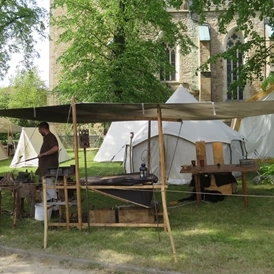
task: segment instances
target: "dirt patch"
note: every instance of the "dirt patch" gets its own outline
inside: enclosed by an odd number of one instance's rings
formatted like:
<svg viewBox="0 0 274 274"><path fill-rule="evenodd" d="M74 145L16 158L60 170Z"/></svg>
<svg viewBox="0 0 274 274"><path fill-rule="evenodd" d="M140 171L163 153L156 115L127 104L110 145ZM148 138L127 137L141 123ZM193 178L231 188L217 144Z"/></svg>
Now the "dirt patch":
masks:
<svg viewBox="0 0 274 274"><path fill-rule="evenodd" d="M59 256L38 252L7 247L0 245L0 273L11 274L9 273L24 274L87 274L85 273L94 274L152 274L184 274L180 272L166 271L148 268L150 269L141 268L131 265L105 263L81 259L75 259L63 256Z"/></svg>

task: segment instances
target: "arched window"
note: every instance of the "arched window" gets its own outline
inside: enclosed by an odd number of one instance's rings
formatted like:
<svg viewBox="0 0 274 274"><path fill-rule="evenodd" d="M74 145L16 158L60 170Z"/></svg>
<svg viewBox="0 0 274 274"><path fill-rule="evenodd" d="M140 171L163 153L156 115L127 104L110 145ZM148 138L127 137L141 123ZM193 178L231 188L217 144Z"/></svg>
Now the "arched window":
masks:
<svg viewBox="0 0 274 274"><path fill-rule="evenodd" d="M166 46L166 56L169 61L169 62L174 69L174 72L172 74L168 73L163 69L160 70L160 80L163 81L175 81L176 79L176 48L175 46L173 47Z"/></svg>
<svg viewBox="0 0 274 274"><path fill-rule="evenodd" d="M238 80L238 76L235 70L235 68L239 67L243 62L243 57L241 53L237 51L235 54L236 56L235 60L231 59L227 59L227 63L226 67L227 71L227 90L234 81ZM226 49L228 49L237 44L242 42L242 35L239 33L234 32L228 37L226 45ZM227 93L227 99L230 100L243 100L243 88L237 87L237 89L233 94L229 93Z"/></svg>

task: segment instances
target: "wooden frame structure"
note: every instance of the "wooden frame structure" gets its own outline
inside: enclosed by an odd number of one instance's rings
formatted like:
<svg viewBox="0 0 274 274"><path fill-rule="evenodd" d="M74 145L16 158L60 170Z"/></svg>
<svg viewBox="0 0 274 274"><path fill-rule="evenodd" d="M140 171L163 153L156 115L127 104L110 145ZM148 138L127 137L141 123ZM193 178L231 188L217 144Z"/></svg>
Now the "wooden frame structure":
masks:
<svg viewBox="0 0 274 274"><path fill-rule="evenodd" d="M241 172L242 176L242 190L243 194L244 206L247 207L248 205L247 190L246 177L246 173L252 171L256 171L259 169L259 165L255 164L251 165L246 165L224 164L223 151L222 143L216 142L212 144L213 150L214 165L207 165L206 156L206 146L204 141L200 141L195 143L196 148L196 152L197 166L190 166L187 169L183 168L181 169L180 173L192 173L195 178L195 184L197 203L199 207L201 203L201 194L200 175L208 173L212 174L216 173L239 172ZM204 166L201 166L200 161L204 161Z"/></svg>
<svg viewBox="0 0 274 274"><path fill-rule="evenodd" d="M65 197L66 217L66 223L63 224L49 223L47 217L47 210L49 205L46 198L47 196L46 192L47 188L45 177L43 180L43 193L44 215L44 243L43 247L47 249L48 231L48 225L62 226L66 226L68 230L72 226L77 226L79 230L88 225L82 222L81 194L81 189L85 189L87 188L96 192L99 189L107 188L104 186L81 186L80 182L79 165L78 145L77 130L77 120L75 100L73 97L72 102L72 116L74 136L75 169L75 186L69 186L68 184L67 177L64 177L64 182L63 186L55 186L56 189L63 189ZM157 186L131 186L123 187L123 189L127 188L128 189L151 189L158 188L161 190L161 194L163 210L163 224L140 224L116 223L108 224L104 223L94 224L94 226L125 226L148 227L163 227L168 233L174 257L174 261L178 262L175 246L172 234L167 210L166 193L167 186L166 181L165 167L164 146L163 136L162 121L161 109L162 108L158 107L157 112L157 116L159 132L160 155L161 169L161 185L156 187ZM76 190L77 197L77 201L78 223L69 223L69 208L70 204L68 200L68 189L72 189L71 188ZM116 188L118 187L112 186L107 186L109 188Z"/></svg>

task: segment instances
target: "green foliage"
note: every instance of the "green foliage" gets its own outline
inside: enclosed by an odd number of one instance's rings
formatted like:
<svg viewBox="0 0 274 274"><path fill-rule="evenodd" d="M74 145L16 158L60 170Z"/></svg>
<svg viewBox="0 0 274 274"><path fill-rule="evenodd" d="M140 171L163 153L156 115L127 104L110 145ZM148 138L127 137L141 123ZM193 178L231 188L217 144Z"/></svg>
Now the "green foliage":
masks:
<svg viewBox="0 0 274 274"><path fill-rule="evenodd" d="M263 81L261 86L264 91L266 91L269 86L274 83L274 74L272 71L267 78Z"/></svg>
<svg viewBox="0 0 274 274"><path fill-rule="evenodd" d="M8 107L8 105L10 98L10 88L1 88L0 91L0 109L4 109Z"/></svg>
<svg viewBox="0 0 274 274"><path fill-rule="evenodd" d="M236 45L232 48L209 59L206 64L202 65L200 68L201 71L206 71L209 64L216 62L219 58L230 59L236 58L235 52L238 51L244 56L245 62L235 70L239 77L230 87L228 91L233 93L236 87L243 87L246 83L254 80L254 79L262 81L264 78L263 69L265 65L269 65L273 63L274 55L272 49L274 45L268 45L263 37L257 32L256 27L259 24L264 24L266 18L269 26L274 26L274 17L273 0L257 0L245 1L231 0L228 5L224 6L227 1L219 0L193 0L190 9L193 12L199 15L200 24L206 22L206 12L210 9L214 8L218 11L216 14L218 21L219 32L225 34L228 28L231 28L231 24L235 19L237 28L236 31L242 31L245 43Z"/></svg>
<svg viewBox="0 0 274 274"><path fill-rule="evenodd" d="M36 42L36 37L45 38L45 21L46 11L42 8L38 7L35 0L13 0L11 1L0 1L0 78L4 78L9 68L9 62L13 54L19 53L24 55L24 64L28 69L32 67L33 63L33 58L39 54L33 49Z"/></svg>
<svg viewBox="0 0 274 274"><path fill-rule="evenodd" d="M162 85L157 76L163 67L168 75L174 71L167 58L164 45L179 45L182 54L188 54L194 45L186 34L186 27L182 22L177 23L172 20L172 16L167 11L167 5L166 1L150 0L109 1L103 0L77 0L73 1L63 0L55 0L52 8L64 9L63 15L57 16L52 16L52 25L56 26L61 32L58 43L68 47L58 60L62 67L60 81L56 89L61 99L71 98L75 94L78 100L105 102L164 102L170 95L170 91L166 85ZM169 5L178 6L178 1L169 1Z"/></svg>
<svg viewBox="0 0 274 274"><path fill-rule="evenodd" d="M32 107L45 106L47 103L47 88L44 82L39 78L38 71L35 67L32 71L24 71L18 72L16 76L11 80L11 84L12 88L9 97L8 108L19 108ZM38 123L35 121L29 121L21 119L13 119L13 122L19 125L24 126L34 126Z"/></svg>
<svg viewBox="0 0 274 274"><path fill-rule="evenodd" d="M274 182L274 164L265 164L260 167L260 171L262 174L262 179L264 180L262 180L264 184L273 184Z"/></svg>

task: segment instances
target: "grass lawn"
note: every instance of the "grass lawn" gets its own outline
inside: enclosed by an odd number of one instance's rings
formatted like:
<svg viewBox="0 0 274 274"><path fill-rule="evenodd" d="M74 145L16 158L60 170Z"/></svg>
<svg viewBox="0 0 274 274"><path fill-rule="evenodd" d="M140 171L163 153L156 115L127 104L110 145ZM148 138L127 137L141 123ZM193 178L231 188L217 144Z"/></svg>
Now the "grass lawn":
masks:
<svg viewBox="0 0 274 274"><path fill-rule="evenodd" d="M18 220L16 229L11 229L13 217L7 214L2 214L0 224L0 245L46 253L67 256L75 258L121 264L129 264L144 267L154 268L167 271L177 271L187 273L230 273L274 273L274 211L274 189L273 185L253 185L250 180L257 174L248 173L248 182L249 206L245 209L241 192L241 182L239 181L238 191L237 195L227 196L223 202L215 203L203 203L199 209L195 203L189 203L182 206L172 206L170 202L188 195L188 186L169 186L167 192L168 208L171 227L179 262L175 264L168 234L160 228L130 228L92 227L80 231L74 227L68 231L64 228L50 229L48 236L48 249L42 249L43 241L43 222L30 218ZM92 162L96 151L87 151L87 161L88 175L108 175L123 172L123 167L119 164L105 164ZM83 212L92 206L108 208L125 203L89 191L88 195L84 190L82 194L83 204ZM2 195L2 209L12 210L12 200L11 193L4 191ZM11 160L1 161L0 174L4 174L11 171L8 166ZM84 178L84 155L80 150L80 173ZM156 192L155 199L161 202L160 193ZM62 165L74 164L73 160ZM12 170L15 173L20 170ZM72 157L73 153L69 151Z"/></svg>

